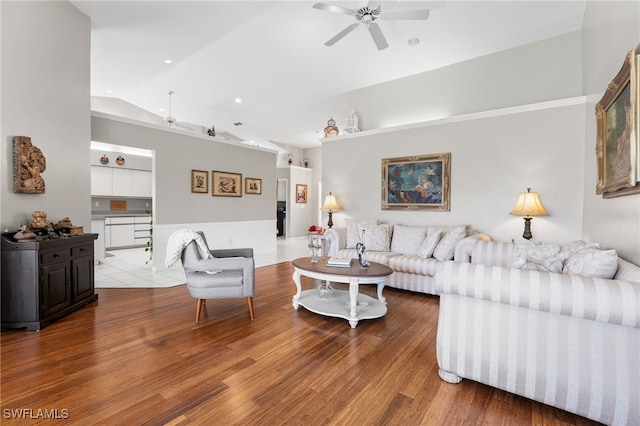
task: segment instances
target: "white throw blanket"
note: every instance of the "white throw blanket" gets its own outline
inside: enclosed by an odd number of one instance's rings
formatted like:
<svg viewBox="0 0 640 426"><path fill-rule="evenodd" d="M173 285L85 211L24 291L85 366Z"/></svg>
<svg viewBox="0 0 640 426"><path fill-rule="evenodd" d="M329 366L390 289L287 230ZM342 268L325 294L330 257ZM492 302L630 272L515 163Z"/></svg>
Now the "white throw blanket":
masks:
<svg viewBox="0 0 640 426"><path fill-rule="evenodd" d="M193 241L195 241L200 255L203 259L212 259L213 257L210 253L206 244L200 234L190 229L182 229L173 233L169 238L167 245L167 249L165 263L165 267L170 268L181 258L182 251L187 245Z"/></svg>

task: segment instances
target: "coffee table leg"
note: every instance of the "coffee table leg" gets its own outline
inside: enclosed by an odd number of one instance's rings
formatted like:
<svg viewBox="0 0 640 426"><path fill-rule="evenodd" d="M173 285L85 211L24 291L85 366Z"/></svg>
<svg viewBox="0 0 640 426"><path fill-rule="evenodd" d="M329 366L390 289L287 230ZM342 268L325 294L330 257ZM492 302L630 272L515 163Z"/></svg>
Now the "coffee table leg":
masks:
<svg viewBox="0 0 640 426"><path fill-rule="evenodd" d="M378 283L377 286L377 292L378 300L383 303L386 304L386 300L382 294L382 292L386 284L387 280L385 278L384 280Z"/></svg>
<svg viewBox="0 0 640 426"><path fill-rule="evenodd" d="M296 286L297 291L293 298L292 302L293 308L297 310L299 306L299 305L298 301L301 295L301 276L300 272L296 269L294 272L292 277Z"/></svg>
<svg viewBox="0 0 640 426"><path fill-rule="evenodd" d="M352 328L356 328L358 323L357 312L357 299L359 283L357 277L349 277L349 287L350 309L350 316L349 323Z"/></svg>

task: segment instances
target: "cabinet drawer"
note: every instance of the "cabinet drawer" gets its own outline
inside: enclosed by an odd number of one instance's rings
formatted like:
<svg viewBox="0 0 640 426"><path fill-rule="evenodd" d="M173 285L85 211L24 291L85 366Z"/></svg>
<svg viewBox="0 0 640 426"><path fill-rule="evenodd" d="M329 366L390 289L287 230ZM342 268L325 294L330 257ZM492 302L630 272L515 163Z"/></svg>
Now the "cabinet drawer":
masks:
<svg viewBox="0 0 640 426"><path fill-rule="evenodd" d="M44 264L55 262L62 260L67 259L71 257L71 251L68 247L67 249L63 249L41 253L41 263Z"/></svg>
<svg viewBox="0 0 640 426"><path fill-rule="evenodd" d="M133 224L135 220L135 217L111 217L110 220L111 218L110 224L114 225L125 224Z"/></svg>
<svg viewBox="0 0 640 426"><path fill-rule="evenodd" d="M83 245L85 246L73 247L71 249L71 255L74 257L84 256L89 255L91 254L93 250L93 246L89 245Z"/></svg>

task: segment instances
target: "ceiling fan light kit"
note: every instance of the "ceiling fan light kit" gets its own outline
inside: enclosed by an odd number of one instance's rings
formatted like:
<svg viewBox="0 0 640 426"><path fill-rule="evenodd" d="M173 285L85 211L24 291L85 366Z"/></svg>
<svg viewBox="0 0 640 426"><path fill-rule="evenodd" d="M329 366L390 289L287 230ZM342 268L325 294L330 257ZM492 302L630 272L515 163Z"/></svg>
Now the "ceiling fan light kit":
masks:
<svg viewBox="0 0 640 426"><path fill-rule="evenodd" d="M312 8L340 14L354 16L357 22L350 25L345 28L324 44L327 46L332 46L358 27L361 23L367 28L378 50L385 50L389 45L380 27L375 21L379 19L384 20L424 20L428 18L429 14L429 9L405 10L394 10L383 12L380 5L374 8L368 4L355 10L339 6L323 3L315 3Z"/></svg>

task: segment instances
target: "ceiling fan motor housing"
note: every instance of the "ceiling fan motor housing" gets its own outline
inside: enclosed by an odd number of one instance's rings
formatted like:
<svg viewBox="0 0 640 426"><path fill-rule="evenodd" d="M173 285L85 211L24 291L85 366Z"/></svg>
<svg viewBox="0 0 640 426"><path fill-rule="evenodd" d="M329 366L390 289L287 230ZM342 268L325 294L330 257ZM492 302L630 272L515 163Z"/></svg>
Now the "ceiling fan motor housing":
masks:
<svg viewBox="0 0 640 426"><path fill-rule="evenodd" d="M379 6L373 9L368 6L360 7L356 12L355 16L357 20L367 25L376 20L380 16L381 12L381 7Z"/></svg>

